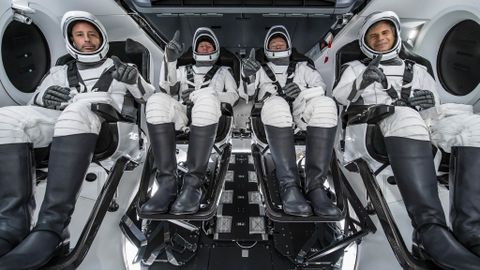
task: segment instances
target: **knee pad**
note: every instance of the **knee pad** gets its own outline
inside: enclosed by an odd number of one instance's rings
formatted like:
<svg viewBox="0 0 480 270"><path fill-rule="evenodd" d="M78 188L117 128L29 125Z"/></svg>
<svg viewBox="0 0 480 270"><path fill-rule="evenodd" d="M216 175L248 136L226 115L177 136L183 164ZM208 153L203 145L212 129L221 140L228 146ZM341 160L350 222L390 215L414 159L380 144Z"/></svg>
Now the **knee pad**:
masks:
<svg viewBox="0 0 480 270"><path fill-rule="evenodd" d="M54 136L64 136L87 133L91 133L98 134L101 128L101 122L100 117L91 111L91 102L76 102L66 107L59 117L57 122L55 126Z"/></svg>
<svg viewBox="0 0 480 270"><path fill-rule="evenodd" d="M480 115L471 114L469 115L457 115L444 118L433 124L431 128L432 142L447 152L451 152L451 147L458 146L480 147Z"/></svg>
<svg viewBox="0 0 480 270"><path fill-rule="evenodd" d="M267 99L266 99L263 105L261 112L261 119L264 125L266 125L283 128L284 127L292 127L293 122L292 117L290 110L289 104L281 97L277 96L273 96Z"/></svg>
<svg viewBox="0 0 480 270"><path fill-rule="evenodd" d="M412 108L406 107L397 106L395 109L395 113L381 121L379 126L385 138L391 136L400 137L413 139L415 140L430 141L429 131L424 121L418 112Z"/></svg>
<svg viewBox="0 0 480 270"><path fill-rule="evenodd" d="M30 142L29 138L25 131L25 124L23 120L24 116L17 108L20 106L9 106L7 107L0 108L0 144L17 143L25 143Z"/></svg>
<svg viewBox="0 0 480 270"><path fill-rule="evenodd" d="M218 123L221 113L220 102L217 96L211 95L203 96L196 99L192 109L191 115L192 125L200 127L205 126L211 125L217 123Z"/></svg>
<svg viewBox="0 0 480 270"><path fill-rule="evenodd" d="M51 110L36 106L9 106L0 108L0 144L19 143L33 143L35 147L45 147L50 143L53 136L54 125L60 113L59 111Z"/></svg>
<svg viewBox="0 0 480 270"><path fill-rule="evenodd" d="M324 96L321 96L310 99L306 104L305 111L302 116L304 120L308 126L317 127L331 128L336 126L338 121L337 110L336 104L331 98Z"/></svg>
<svg viewBox="0 0 480 270"><path fill-rule="evenodd" d="M175 110L174 99L170 96L164 93L155 93L147 100L146 107L146 121L151 124L159 124L170 123L174 121L173 119L175 114Z"/></svg>

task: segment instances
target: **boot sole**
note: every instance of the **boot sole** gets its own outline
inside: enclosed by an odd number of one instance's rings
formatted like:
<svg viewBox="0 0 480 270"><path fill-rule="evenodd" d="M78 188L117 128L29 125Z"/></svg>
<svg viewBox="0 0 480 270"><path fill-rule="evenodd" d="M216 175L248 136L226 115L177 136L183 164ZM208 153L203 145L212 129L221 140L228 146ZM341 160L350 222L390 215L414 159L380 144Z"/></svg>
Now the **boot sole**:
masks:
<svg viewBox="0 0 480 270"><path fill-rule="evenodd" d="M64 255L68 255L70 251L69 246L69 242L65 244L59 245L53 253L39 264L36 266L29 268L23 269L26 270L33 270L40 269L56 257Z"/></svg>

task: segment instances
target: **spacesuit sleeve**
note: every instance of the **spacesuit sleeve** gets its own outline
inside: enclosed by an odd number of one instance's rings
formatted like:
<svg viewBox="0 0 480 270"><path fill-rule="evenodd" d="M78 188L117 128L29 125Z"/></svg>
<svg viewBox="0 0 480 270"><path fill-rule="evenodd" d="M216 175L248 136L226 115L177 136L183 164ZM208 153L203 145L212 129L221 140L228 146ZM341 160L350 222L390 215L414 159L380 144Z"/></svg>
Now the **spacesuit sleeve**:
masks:
<svg viewBox="0 0 480 270"><path fill-rule="evenodd" d="M238 100L239 96L237 92L237 86L236 82L228 68L222 68L221 71L220 75L223 82L225 92L218 92L218 95L221 102L225 102L228 103L233 106L236 102Z"/></svg>
<svg viewBox="0 0 480 270"><path fill-rule="evenodd" d="M340 79L335 87L332 91L333 96L336 101L343 105L347 105L351 102L356 101L359 97L356 92L354 85L357 76L356 75L353 68L349 65L345 65L347 66L342 67L343 72L340 73Z"/></svg>
<svg viewBox="0 0 480 270"><path fill-rule="evenodd" d="M295 78L294 80L299 86L301 90L301 96L306 100L319 96L325 96L325 88L326 86L321 75L318 70L311 67L304 62L298 65L300 65L298 68L300 74L294 77L301 79L298 82Z"/></svg>
<svg viewBox="0 0 480 270"><path fill-rule="evenodd" d="M149 83L139 74L138 78L137 79L137 84L126 84L128 91L132 94L135 99L142 103L145 103L148 98L155 92L155 88Z"/></svg>
<svg viewBox="0 0 480 270"><path fill-rule="evenodd" d="M439 107L440 103L439 92L438 94L436 83L434 79L428 72L425 67L419 65L416 71L417 78L419 78L419 90L428 90L433 93L435 100L435 105ZM414 77L415 79L415 74Z"/></svg>
<svg viewBox="0 0 480 270"><path fill-rule="evenodd" d="M28 105L33 105L44 106L42 98L45 92L50 86L54 85L65 86L66 81L65 75L60 74L58 74L62 72L63 67L61 66L53 66L49 71L44 77L34 93L33 97L31 99L28 103Z"/></svg>
<svg viewBox="0 0 480 270"><path fill-rule="evenodd" d="M178 74L181 72L177 69L176 64L177 66L177 61L171 62L167 62L163 61L162 64L161 68L160 81L160 88L168 94L173 96L178 94L180 87L180 82L177 78L181 78L181 74Z"/></svg>
<svg viewBox="0 0 480 270"><path fill-rule="evenodd" d="M319 87L324 90L323 91L322 95L326 94L325 93L325 88L326 86L320 73L318 70L314 69L305 63L305 64L301 70L303 73L303 77L305 84L306 88Z"/></svg>
<svg viewBox="0 0 480 270"><path fill-rule="evenodd" d="M258 80L261 69L256 73L256 74L247 78L242 76L240 83L239 89L239 93L240 97L241 97L248 101L249 100L255 96L258 85Z"/></svg>

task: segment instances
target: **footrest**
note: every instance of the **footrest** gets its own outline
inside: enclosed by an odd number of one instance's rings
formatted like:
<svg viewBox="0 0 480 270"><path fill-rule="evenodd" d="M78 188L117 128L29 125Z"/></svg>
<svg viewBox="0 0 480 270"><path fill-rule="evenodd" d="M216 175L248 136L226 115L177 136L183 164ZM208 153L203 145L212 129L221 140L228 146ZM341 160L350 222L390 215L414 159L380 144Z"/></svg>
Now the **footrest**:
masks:
<svg viewBox="0 0 480 270"><path fill-rule="evenodd" d="M139 200L137 200L137 211L139 218L158 221L173 220L180 220L203 221L212 219L216 213L217 206L219 204L223 186L225 181L225 175L227 171L229 159L231 152L231 145L229 144L224 149L219 161L219 166L213 174L213 178L205 194L205 197L200 206L200 210L196 214L180 215L175 215L167 213L163 214L149 215L142 214L140 210L142 205L146 200L146 195L148 187L148 184L153 176L153 169L146 167L151 163L145 164L140 187L140 193ZM149 155L152 153L149 150Z"/></svg>
<svg viewBox="0 0 480 270"><path fill-rule="evenodd" d="M279 189L277 180L275 174L274 165L270 155L268 154L261 154L262 152L259 146L254 144L252 147L252 153L258 180L260 184L261 191L265 196L266 214L272 221L281 222L299 222L303 223L308 222L332 222L339 221L345 218L346 214L345 208L344 210L343 208L340 216L326 218L313 215L309 217L301 217L289 215L284 213L282 207L282 203L279 194Z"/></svg>

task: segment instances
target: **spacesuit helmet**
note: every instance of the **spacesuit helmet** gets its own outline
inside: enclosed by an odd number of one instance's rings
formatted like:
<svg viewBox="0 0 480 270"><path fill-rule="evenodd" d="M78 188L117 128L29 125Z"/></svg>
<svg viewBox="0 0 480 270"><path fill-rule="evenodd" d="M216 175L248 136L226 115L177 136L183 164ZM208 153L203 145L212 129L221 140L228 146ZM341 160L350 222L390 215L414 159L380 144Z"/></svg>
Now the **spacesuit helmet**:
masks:
<svg viewBox="0 0 480 270"><path fill-rule="evenodd" d="M265 37L264 44L264 51L265 55L269 61L275 61L275 59L285 58L289 59L290 56L292 51L291 39L287 29L282 25L275 25L270 28ZM269 48L269 44L272 39L277 37L281 37L286 41L287 45L287 49L283 51L271 51Z"/></svg>
<svg viewBox="0 0 480 270"><path fill-rule="evenodd" d="M210 28L206 27L199 27L194 34L192 45L193 57L197 64L202 65L212 65L218 60L220 53L220 47L218 39L214 33ZM203 41L207 41L213 45L214 49L211 53L199 53L197 50L199 44Z"/></svg>
<svg viewBox="0 0 480 270"><path fill-rule="evenodd" d="M365 55L369 58L373 59L377 55L382 55L382 61L392 59L398 56L399 51L400 52L402 43L400 35L400 22L399 18L395 12L391 11L384 11L382 12L375 12L366 17L364 22L359 33L359 42L360 48ZM394 37L393 46L389 50L385 51L377 51L370 47L367 43L367 34L370 28L376 24L381 21L385 22L391 26L394 30Z"/></svg>
<svg viewBox="0 0 480 270"><path fill-rule="evenodd" d="M95 16L88 12L82 11L69 11L64 14L61 23L61 28L64 39L65 39L67 52L73 57L80 62L87 63L92 63L97 62L105 58L107 53L109 49L109 45L107 36L106 31L104 27L99 20L97 20ZM93 26L97 30L100 39L100 43L98 47L95 51L91 52L83 52L77 48L73 42L72 30L77 22L86 22Z"/></svg>

